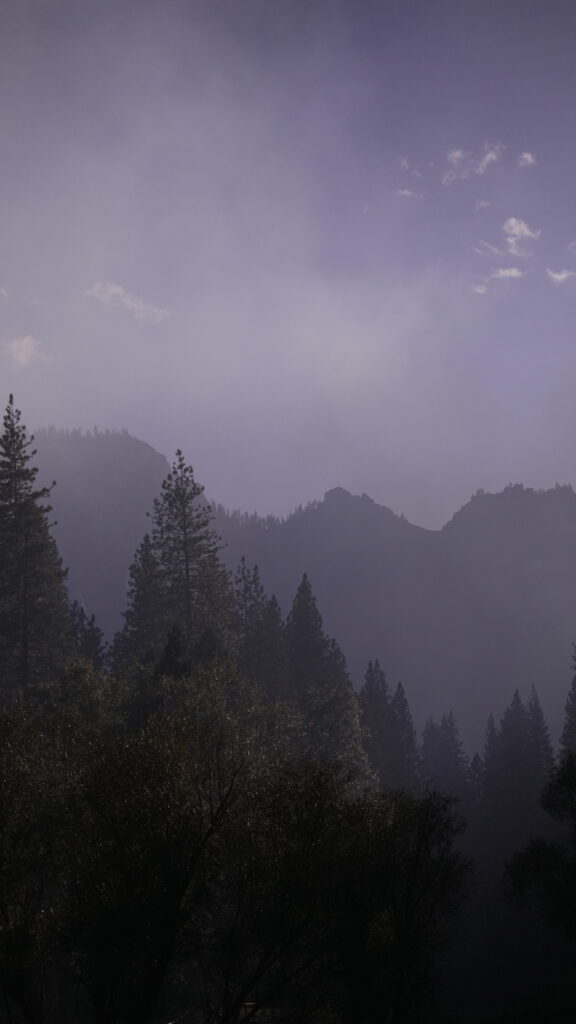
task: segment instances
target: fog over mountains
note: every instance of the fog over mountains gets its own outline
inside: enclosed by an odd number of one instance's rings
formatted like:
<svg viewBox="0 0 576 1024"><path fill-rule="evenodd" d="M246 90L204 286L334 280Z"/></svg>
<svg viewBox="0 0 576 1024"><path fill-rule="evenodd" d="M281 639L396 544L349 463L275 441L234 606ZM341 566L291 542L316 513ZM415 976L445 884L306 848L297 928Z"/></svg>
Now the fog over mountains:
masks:
<svg viewBox="0 0 576 1024"><path fill-rule="evenodd" d="M467 747L481 748L488 713L500 716L516 688L526 695L536 686L556 739L570 679L571 644L576 635L576 495L570 486L537 492L517 484L495 495L479 492L438 531L417 527L365 495L353 495L341 488L331 489L323 498L280 519L230 513L217 506L216 526L224 541L223 558L233 572L243 554L250 565L257 562L267 593L275 593L286 612L303 572L308 574L327 628L343 648L355 686L360 683L369 659L379 658L391 682L403 681L418 725L453 709ZM38 460L43 480L58 481L52 495L57 543L69 572L69 588L110 636L121 624L129 565L149 523L146 517L168 468L167 459L145 443L125 433L47 431L37 435Z"/></svg>

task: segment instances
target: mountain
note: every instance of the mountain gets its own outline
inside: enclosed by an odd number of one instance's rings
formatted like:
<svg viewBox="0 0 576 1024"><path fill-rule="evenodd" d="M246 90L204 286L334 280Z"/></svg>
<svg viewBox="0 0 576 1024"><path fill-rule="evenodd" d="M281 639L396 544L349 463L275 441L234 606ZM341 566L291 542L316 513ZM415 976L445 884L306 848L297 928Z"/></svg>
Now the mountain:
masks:
<svg viewBox="0 0 576 1024"><path fill-rule="evenodd" d="M517 687L526 695L535 684L555 734L559 729L570 676L571 641L576 637L576 496L570 486L539 492L515 484L497 495L478 492L440 531L417 527L365 495L355 496L340 488L282 520L216 510L216 527L226 543L222 556L233 570L242 556L259 565L264 585L287 611L303 571L308 573L328 630L344 648L355 683L359 683L369 659L379 658L391 682L403 681L418 723L453 709L468 747L479 748L489 712L500 715ZM109 634L120 625L128 566L148 524L146 515L169 467L166 458L129 434L50 431L37 435L38 460L44 480L58 480L52 497L57 525L54 531L65 563L70 566L70 588Z"/></svg>

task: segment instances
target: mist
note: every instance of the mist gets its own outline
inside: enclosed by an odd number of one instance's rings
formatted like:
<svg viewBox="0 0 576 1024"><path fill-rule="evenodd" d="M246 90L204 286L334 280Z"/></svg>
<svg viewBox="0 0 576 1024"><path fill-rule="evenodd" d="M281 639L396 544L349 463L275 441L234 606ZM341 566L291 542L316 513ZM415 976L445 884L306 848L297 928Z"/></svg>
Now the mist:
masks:
<svg viewBox="0 0 576 1024"><path fill-rule="evenodd" d="M33 426L126 428L168 454L183 446L212 497L231 507L281 514L337 485L371 496L425 526L440 526L477 488L498 489L514 480L541 487L573 480L571 438L575 424L570 382L575 360L569 325L576 288L571 163L563 126L575 82L567 45L575 15L568 3L522 4L523 19L517 31L513 4L476 3L336 4L127 4L9 3L0 13L3 167L0 335L3 389L14 392ZM524 226L519 235L502 230L511 217Z"/></svg>

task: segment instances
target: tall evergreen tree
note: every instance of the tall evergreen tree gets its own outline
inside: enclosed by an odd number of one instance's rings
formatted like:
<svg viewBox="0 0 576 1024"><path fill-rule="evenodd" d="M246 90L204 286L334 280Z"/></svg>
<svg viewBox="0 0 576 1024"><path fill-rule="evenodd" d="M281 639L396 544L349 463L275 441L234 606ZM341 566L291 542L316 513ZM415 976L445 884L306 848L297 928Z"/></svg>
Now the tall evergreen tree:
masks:
<svg viewBox="0 0 576 1024"><path fill-rule="evenodd" d="M468 793L468 764L459 735L454 715L450 713L442 716L440 723L436 723L431 719L427 722L423 732L421 768L423 780L427 787L463 800Z"/></svg>
<svg viewBox="0 0 576 1024"><path fill-rule="evenodd" d="M488 724L486 740L483 807L486 820L490 821L496 843L505 852L509 852L532 832L546 828L547 823L540 809L540 797L552 765L552 752L545 720L534 690L528 705L524 704L517 689L510 704L506 709L497 729L491 716Z"/></svg>
<svg viewBox="0 0 576 1024"><path fill-rule="evenodd" d="M221 542L211 527L212 509L202 498L203 488L195 481L192 467L186 464L182 452L177 450L176 459L162 485L161 494L153 503L151 534L146 535L137 551L131 569L124 629L116 638L114 646L114 663L128 659L155 660L162 655L169 632L177 627L186 657L209 646L215 652L230 643L233 614L233 600L229 575L217 556Z"/></svg>
<svg viewBox="0 0 576 1024"><path fill-rule="evenodd" d="M328 655L328 640L324 632L322 617L317 605L308 576L304 574L295 595L286 623L286 633L291 683L295 693L304 693L312 686L317 685L326 678Z"/></svg>
<svg viewBox="0 0 576 1024"><path fill-rule="evenodd" d="M112 663L116 671L127 661L152 661L161 654L169 626L166 620L163 597L163 579L158 561L149 534L145 535L136 552L129 573L129 580L126 609L123 614L125 627L115 636L112 648Z"/></svg>
<svg viewBox="0 0 576 1024"><path fill-rule="evenodd" d="M377 660L369 662L363 686L358 697L363 733L363 740L369 764L383 786L389 789L416 790L419 778L419 764L416 735L410 710L403 686L399 682L393 694L389 688L384 672Z"/></svg>
<svg viewBox="0 0 576 1024"><path fill-rule="evenodd" d="M51 676L62 665L69 648L70 627L65 579L66 574L50 531L49 515L51 508L46 502L52 487L36 488L35 483L38 471L33 462L36 452L21 420L21 414L10 395L3 419L3 429L0 438L0 660L3 686L23 686Z"/></svg>
<svg viewBox="0 0 576 1024"><path fill-rule="evenodd" d="M368 664L363 684L358 697L363 734L363 740L369 764L383 786L394 788L398 783L396 766L393 759L397 721L391 705L391 696L384 671L377 660Z"/></svg>
<svg viewBox="0 0 576 1024"><path fill-rule="evenodd" d="M70 609L72 640L72 650L75 657L89 662L98 670L103 668L106 657L106 650L103 633L96 623L94 613L89 618L84 608L76 599L72 604Z"/></svg>
<svg viewBox="0 0 576 1024"><path fill-rule="evenodd" d="M178 450L170 471L163 482L160 496L154 501L152 516L152 542L160 567L162 582L162 601L168 626L179 625L186 648L191 651L200 640L207 629L223 637L229 631L232 614L232 597L229 577L218 557L220 539L211 527L213 516L212 508L202 498L204 488L196 482L192 468L185 461L182 451Z"/></svg>
<svg viewBox="0 0 576 1024"><path fill-rule="evenodd" d="M398 787L403 789L414 790L418 787L420 772L416 733L410 709L403 685L399 682L392 697L391 705L396 721L396 727L394 733L394 757L398 773Z"/></svg>
<svg viewBox="0 0 576 1024"><path fill-rule="evenodd" d="M566 702L564 720L560 741L560 749L563 756L570 754L576 754L576 645L573 645L572 664L574 673Z"/></svg>

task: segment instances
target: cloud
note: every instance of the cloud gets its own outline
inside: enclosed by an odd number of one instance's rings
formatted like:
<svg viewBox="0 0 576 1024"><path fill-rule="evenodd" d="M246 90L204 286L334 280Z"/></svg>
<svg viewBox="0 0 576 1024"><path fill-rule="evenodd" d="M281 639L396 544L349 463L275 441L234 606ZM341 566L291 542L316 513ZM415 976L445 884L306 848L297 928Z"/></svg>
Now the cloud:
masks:
<svg viewBox="0 0 576 1024"><path fill-rule="evenodd" d="M493 245L481 239L473 249L473 251L479 255L503 255L504 251Z"/></svg>
<svg viewBox="0 0 576 1024"><path fill-rule="evenodd" d="M25 367L30 365L35 362L47 362L48 358L41 348L41 342L36 338L30 335L8 340L1 345L3 349L11 360L16 366Z"/></svg>
<svg viewBox="0 0 576 1024"><path fill-rule="evenodd" d="M498 140L494 140L484 143L476 157L461 148L453 148L444 155L449 166L442 175L442 184L448 186L457 180L467 180L473 175L484 175L490 166L500 161L505 150L504 144Z"/></svg>
<svg viewBox="0 0 576 1024"><path fill-rule="evenodd" d="M409 189L399 189L396 191L396 195L403 198L413 198L422 199L424 194Z"/></svg>
<svg viewBox="0 0 576 1024"><path fill-rule="evenodd" d="M8 299L9 297L9 293L7 289L3 287L0 287L0 300L4 301Z"/></svg>
<svg viewBox="0 0 576 1024"><path fill-rule="evenodd" d="M484 283L479 283L481 284L474 285L472 289L476 294L483 295L488 291L488 286Z"/></svg>
<svg viewBox="0 0 576 1024"><path fill-rule="evenodd" d="M483 175L491 164L499 162L504 152L505 148L501 141L496 140L491 142L486 142L482 148L482 154L475 167L475 173L479 175Z"/></svg>
<svg viewBox="0 0 576 1024"><path fill-rule="evenodd" d="M568 248L570 252L576 254L576 239L568 244Z"/></svg>
<svg viewBox="0 0 576 1024"><path fill-rule="evenodd" d="M524 272L520 269L516 267L511 267L507 268L503 268L495 269L490 276L497 279L517 279L524 276Z"/></svg>
<svg viewBox="0 0 576 1024"><path fill-rule="evenodd" d="M536 160L532 152L526 151L519 155L516 162L518 167L522 168L525 167L530 167L536 165Z"/></svg>
<svg viewBox="0 0 576 1024"><path fill-rule="evenodd" d="M531 255L529 251L522 248L520 243L528 240L537 241L541 234L541 229L533 229L524 221L518 218L510 217L504 222L502 229L507 237L506 238L507 249L510 254L519 257L526 257Z"/></svg>
<svg viewBox="0 0 576 1024"><path fill-rule="evenodd" d="M460 148L455 148L446 152L446 160L449 166L442 176L442 185L448 186L457 180L465 180L470 176L471 170L471 155Z"/></svg>
<svg viewBox="0 0 576 1024"><path fill-rule="evenodd" d="M576 276L576 272L571 270L564 269L560 271L555 272L547 268L546 270L546 274L549 280L556 285L560 285L564 283L569 279Z"/></svg>
<svg viewBox="0 0 576 1024"><path fill-rule="evenodd" d="M492 204L486 200L477 200L475 204L475 210L478 212L484 209L490 208Z"/></svg>
<svg viewBox="0 0 576 1024"><path fill-rule="evenodd" d="M164 309L148 304L119 285L108 281L98 281L85 292L86 296L96 299L104 305L124 309L136 319L142 322L149 322L158 324L169 317L169 312Z"/></svg>
<svg viewBox="0 0 576 1024"><path fill-rule="evenodd" d="M417 178L421 178L422 174L416 165L412 163L405 157L401 157L399 160L399 167L402 172L407 173Z"/></svg>

